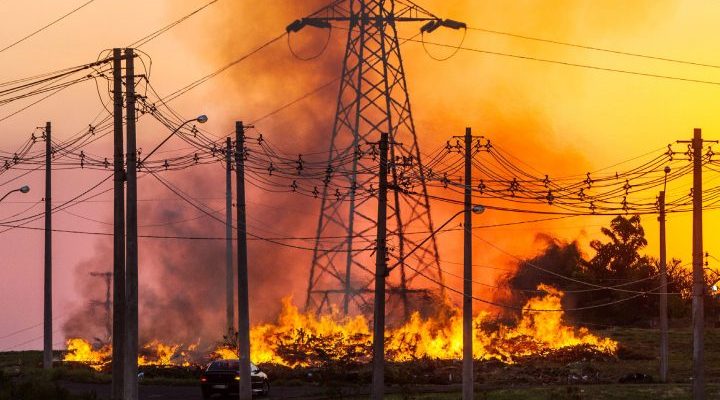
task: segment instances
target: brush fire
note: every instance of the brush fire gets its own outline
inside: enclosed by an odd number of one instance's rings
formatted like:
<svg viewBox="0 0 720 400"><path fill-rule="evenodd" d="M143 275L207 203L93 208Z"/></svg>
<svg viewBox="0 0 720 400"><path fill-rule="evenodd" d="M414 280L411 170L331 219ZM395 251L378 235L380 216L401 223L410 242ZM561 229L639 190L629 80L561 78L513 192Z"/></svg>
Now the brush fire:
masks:
<svg viewBox="0 0 720 400"><path fill-rule="evenodd" d="M313 313L301 313L287 297L283 302L283 307L275 323L256 325L251 330L251 359L257 363L269 363L292 367L318 367L330 362L367 363L371 361L372 338L370 324L364 316L343 317L336 313L318 316ZM563 292L542 284L538 289L543 295L529 299L514 326L496 323L492 314L482 311L474 317L474 358L478 360L496 360L510 365L525 357L546 355L558 350L578 347L611 356L617 352L618 343L610 339L596 336L583 327L574 327L564 324L562 311L551 312L546 310L560 310ZM391 361L402 362L424 359L453 360L462 358L462 320L459 308L451 308L447 315L424 319L416 312L404 325L388 329L386 336L386 358ZM143 345L137 363L142 366L184 366L199 365L211 359L237 358L237 352L229 344L220 344L208 351L199 351L197 343L188 345L163 343L157 339ZM85 364L97 370L101 370L110 364L112 351L109 345L94 348L86 339L72 338L67 341L67 352L63 361Z"/></svg>

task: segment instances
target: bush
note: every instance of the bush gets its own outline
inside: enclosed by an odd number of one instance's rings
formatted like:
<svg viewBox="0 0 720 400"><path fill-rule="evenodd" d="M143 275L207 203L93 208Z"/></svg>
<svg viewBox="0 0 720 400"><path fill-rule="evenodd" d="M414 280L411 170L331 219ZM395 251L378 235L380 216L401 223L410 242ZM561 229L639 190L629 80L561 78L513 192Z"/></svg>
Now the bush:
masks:
<svg viewBox="0 0 720 400"><path fill-rule="evenodd" d="M22 375L15 378L6 377L0 371L0 400L93 400L98 398L94 393L79 396L73 395L66 389L60 387L58 383L53 381L51 374L44 371L36 371L35 373Z"/></svg>

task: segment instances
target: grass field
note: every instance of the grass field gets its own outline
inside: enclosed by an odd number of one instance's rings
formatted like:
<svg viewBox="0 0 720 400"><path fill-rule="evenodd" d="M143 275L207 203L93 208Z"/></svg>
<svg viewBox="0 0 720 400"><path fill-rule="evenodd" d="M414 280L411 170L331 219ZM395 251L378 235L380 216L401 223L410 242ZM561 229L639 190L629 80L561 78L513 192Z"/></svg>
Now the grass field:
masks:
<svg viewBox="0 0 720 400"><path fill-rule="evenodd" d="M677 400L690 398L690 385L669 384L665 385L655 384L648 385L596 385L562 386L515 389L503 389L485 390L481 388L476 391L475 398L481 400L515 400L519 399L528 400L622 400L628 399L639 400ZM456 400L461 399L461 395L458 391L449 393L403 394L389 394L385 398L389 400ZM707 399L720 399L720 385L708 385ZM358 400L367 398L367 396L353 398Z"/></svg>
<svg viewBox="0 0 720 400"><path fill-rule="evenodd" d="M658 384L658 332L651 329L617 328L597 331L598 335L612 338L620 342L621 348L617 359L590 359L573 361L550 359L535 359L514 365L506 365L495 362L476 363L477 383L476 398L488 400L523 399L548 399L553 400L576 399L653 399L687 399L690 395L692 342L689 329L676 329L670 331L670 384ZM437 370L432 378L424 381L426 375L416 374L413 382L401 385L397 382L391 382L396 371L409 368L402 365L389 365L386 374L388 381L388 399L459 399L458 386L460 362L445 362L446 366ZM110 376L83 368L58 367L48 374L40 371L41 353L37 351L0 353L0 377L28 377L50 381L66 381L104 383L110 382ZM706 354L706 379L708 383L707 398L720 400L720 329L707 329L705 342ZM196 384L196 378L180 379L159 376L146 379L142 383L165 385ZM643 374L652 377L655 382L650 384L618 384L619 380L630 374ZM328 388L345 386L346 390L355 385L366 389L366 378L345 382L341 379L331 378ZM275 380L274 385L304 385L303 380L283 378L280 373L270 374ZM572 382L568 385L568 373L579 369L590 378L582 382ZM416 393L424 391L417 383L455 383L448 386L434 386L432 390L446 393ZM359 376L369 377L366 373ZM4 400L1 391L0 400Z"/></svg>

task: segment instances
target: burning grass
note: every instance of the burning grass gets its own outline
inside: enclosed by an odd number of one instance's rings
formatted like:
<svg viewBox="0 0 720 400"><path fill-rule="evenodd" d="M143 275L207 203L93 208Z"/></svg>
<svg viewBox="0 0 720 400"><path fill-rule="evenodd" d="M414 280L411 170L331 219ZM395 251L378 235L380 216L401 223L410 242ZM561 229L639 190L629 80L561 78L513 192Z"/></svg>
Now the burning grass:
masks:
<svg viewBox="0 0 720 400"><path fill-rule="evenodd" d="M290 366L320 366L331 361L344 361L350 363L364 363L370 360L372 338L368 321L361 316L346 319L335 315L316 316L302 313L286 298L283 305L283 310L275 323L259 325L253 328L251 334L251 358L257 363L272 363ZM515 326L495 325L489 312L481 312L473 319L474 335L473 357L478 360L498 360L504 363L511 364L524 357L548 354L563 349L581 346L606 355L616 354L618 344L613 340L596 336L583 327L577 328L563 324L563 312L538 312L530 310L560 310L563 293L549 286L542 285L537 288L546 294L542 296L530 299L524 307L520 319ZM462 358L462 317L458 309L453 309L448 315L425 319L416 313L402 326L387 331L385 341L387 360L395 362L403 362L427 358L449 360ZM498 328L488 328L494 325Z"/></svg>
<svg viewBox="0 0 720 400"><path fill-rule="evenodd" d="M257 363L269 363L289 367L322 367L331 364L338 365L367 364L371 359L372 336L368 320L362 316L345 318L335 314L318 316L299 312L289 299L284 299L282 310L276 322L254 326L251 331L251 359ZM513 364L523 359L559 355L569 358L578 353L612 357L617 352L618 342L594 335L585 328L564 325L562 312L540 312L531 310L560 310L563 293L551 287L541 285L538 289L544 292L543 296L530 299L525 306L517 323L513 326L495 324L490 313L482 312L474 317L474 358L481 361L495 360L507 364ZM424 319L418 314L413 314L407 323L386 333L386 358L391 362L400 363L424 359L453 360L462 359L462 319L459 310L453 309L446 315ZM144 346L138 361L140 366L186 366L201 364L209 359L226 358L238 358L232 346L221 345L209 352L199 352L196 345L169 344L154 340ZM111 351L108 345L95 350L86 340L76 338L68 340L68 352L63 360L86 363L99 371L109 362Z"/></svg>
<svg viewBox="0 0 720 400"><path fill-rule="evenodd" d="M195 360L197 356L195 353L197 349L197 344L192 344L188 346L184 346L179 344L170 344L164 343L158 340L153 340L143 346L138 355L138 365L150 367L187 367L197 364ZM67 350L62 361L73 364L82 364L88 366L97 371L102 371L106 369L110 363L112 355L112 347L108 344L102 345L98 347L93 345L85 339L81 338L72 338L67 340Z"/></svg>

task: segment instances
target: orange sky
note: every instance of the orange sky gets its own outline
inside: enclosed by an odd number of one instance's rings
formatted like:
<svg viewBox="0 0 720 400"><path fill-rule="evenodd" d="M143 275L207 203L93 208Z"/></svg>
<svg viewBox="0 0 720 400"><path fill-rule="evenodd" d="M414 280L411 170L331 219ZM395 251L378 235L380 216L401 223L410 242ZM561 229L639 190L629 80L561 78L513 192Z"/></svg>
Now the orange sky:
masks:
<svg viewBox="0 0 720 400"><path fill-rule="evenodd" d="M416 43L402 47L413 109L422 148L428 152L469 125L541 170L568 175L604 167L690 137L693 128L702 128L707 139L720 138L720 121L716 115L719 86L679 82L465 52L441 63L430 59ZM499 2L466 0L428 1L419 3L445 17L466 21L469 26L666 57L713 63L719 45L714 42L720 4L706 1L625 1L535 0ZM274 0L247 5L229 0L221 1L142 48L152 57L152 81L160 93L170 93L283 31L289 21L315 10L317 1ZM198 0L142 2L98 0L55 26L0 55L0 82L93 61L101 50L126 45L206 3ZM333 77L339 69L343 33L335 32L329 51L318 60L303 63L292 58L283 39L264 52L183 96L174 105L185 117L207 112L211 119L206 128L221 135L231 130L235 119L252 120ZM42 232L15 230L3 234L0 243L0 337L42 322ZM466 47L621 69L720 82L720 71L533 42L471 31L463 42ZM52 120L57 140L83 129L101 108L93 84L70 89L0 124L0 150L13 151L36 126ZM326 147L326 143L308 144L314 125L332 119L334 87L328 93L257 125L278 145L292 148ZM78 305L75 269L107 241L103 238L55 234L55 305L60 322L64 310ZM592 237L609 218L599 217L481 231L485 238L522 255L531 255L538 245L532 238L539 230L568 239ZM0 48L82 3L78 1L36 0L31 11L23 1L0 0ZM668 255L690 261L690 216L673 215L668 221ZM68 199L104 175L92 172L58 172L55 176L55 200ZM257 211L255 224L272 224L268 208L281 203L285 213L318 212L302 203L295 209L267 194L250 191L249 212ZM0 219L23 210L42 198L42 174L31 174L26 180L34 189L24 197L14 196L0 206ZM0 340L0 351L26 341L19 348L39 348L40 326ZM60 213L53 222L61 229L109 230L107 226ZM110 222L111 202L96 202L72 208L75 213ZM150 147L167 133L155 123L140 123L140 146ZM705 246L710 253L719 252L712 233L719 227L717 211L705 213ZM222 208L223 186L210 194L183 187L216 208ZM653 217L644 217L651 255L657 255L657 225ZM456 235L441 239L449 261L461 261ZM508 260L477 244L478 263L502 263ZM301 299L306 282L301 277L274 295L278 298L292 291ZM152 248L163 243L140 242L147 264L146 277L152 276ZM168 198L172 195L141 183L140 198ZM489 213L477 219L477 224L521 219L525 216L494 216ZM302 236L313 236L314 221L307 226L277 227ZM438 33L437 41L456 43L459 33ZM439 224L455 211L445 206L434 215ZM301 46L313 47L315 37L297 37ZM110 141L96 146L97 153L110 153ZM400 30L405 37L416 33L417 25ZM0 108L0 118L17 108L12 105ZM670 194L686 192L688 187L669 187ZM300 277L307 263L292 267ZM447 49L430 49L441 56ZM63 337L58 327L55 343ZM223 233L214 227L207 234Z"/></svg>

